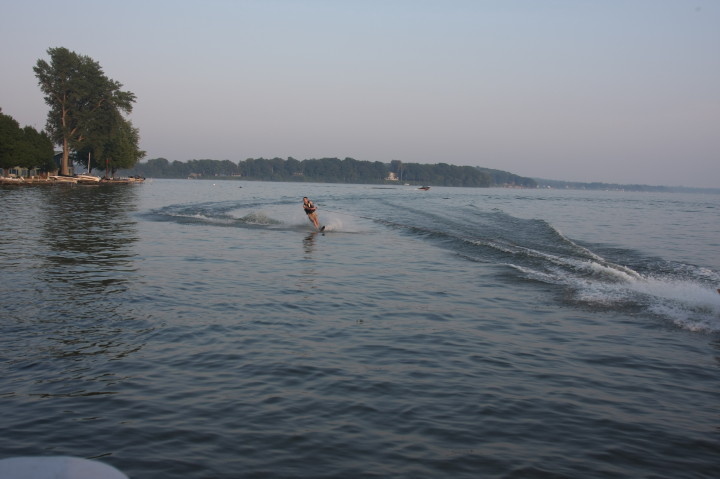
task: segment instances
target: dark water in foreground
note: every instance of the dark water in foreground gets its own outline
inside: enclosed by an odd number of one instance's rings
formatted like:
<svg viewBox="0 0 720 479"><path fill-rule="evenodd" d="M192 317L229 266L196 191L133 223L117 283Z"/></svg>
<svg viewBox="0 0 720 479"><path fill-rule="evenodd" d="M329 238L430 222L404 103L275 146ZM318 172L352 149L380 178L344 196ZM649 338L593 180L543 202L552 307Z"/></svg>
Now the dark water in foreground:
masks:
<svg viewBox="0 0 720 479"><path fill-rule="evenodd" d="M409 187L381 189L368 186L196 181L156 181L137 186L0 188L0 204L6 219L0 232L2 315L0 322L0 456L65 455L99 459L135 478L370 477L437 478L518 477L527 478L662 477L715 478L720 476L720 257L720 197L700 195L433 188L425 193ZM313 234L300 206L303 194L317 201L327 234Z"/></svg>

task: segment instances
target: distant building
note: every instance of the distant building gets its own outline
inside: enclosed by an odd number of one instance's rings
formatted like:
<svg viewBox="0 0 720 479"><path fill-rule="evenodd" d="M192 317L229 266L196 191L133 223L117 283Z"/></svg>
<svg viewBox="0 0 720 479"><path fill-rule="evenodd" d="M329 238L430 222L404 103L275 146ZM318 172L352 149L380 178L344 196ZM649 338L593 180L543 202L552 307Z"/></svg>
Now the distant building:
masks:
<svg viewBox="0 0 720 479"><path fill-rule="evenodd" d="M389 172L387 179L386 177L385 179L389 181L398 181L398 179L397 175L393 172Z"/></svg>

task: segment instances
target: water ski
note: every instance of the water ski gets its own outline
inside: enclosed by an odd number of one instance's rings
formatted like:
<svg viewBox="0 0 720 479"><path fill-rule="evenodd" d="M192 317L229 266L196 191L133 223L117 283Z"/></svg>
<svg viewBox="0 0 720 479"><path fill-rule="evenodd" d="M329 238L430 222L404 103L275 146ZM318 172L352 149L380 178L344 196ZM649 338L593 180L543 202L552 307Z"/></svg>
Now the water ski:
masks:
<svg viewBox="0 0 720 479"><path fill-rule="evenodd" d="M325 232L324 231L326 227L327 226L322 226L319 231L321 232Z"/></svg>

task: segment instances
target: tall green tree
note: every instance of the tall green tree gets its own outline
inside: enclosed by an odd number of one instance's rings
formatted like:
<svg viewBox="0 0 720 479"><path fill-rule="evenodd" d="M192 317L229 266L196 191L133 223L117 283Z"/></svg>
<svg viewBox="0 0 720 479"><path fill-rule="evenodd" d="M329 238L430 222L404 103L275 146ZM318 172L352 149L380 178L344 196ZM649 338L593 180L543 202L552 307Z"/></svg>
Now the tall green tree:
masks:
<svg viewBox="0 0 720 479"><path fill-rule="evenodd" d="M45 132L39 132L29 125L21 129L18 122L8 115L3 114L0 108L0 168L6 169L16 167L50 169L54 166L53 159L53 143Z"/></svg>
<svg viewBox="0 0 720 479"><path fill-rule="evenodd" d="M16 166L15 161L15 153L18 146L20 128L19 123L10 116L3 114L0 108L0 168L7 169Z"/></svg>
<svg viewBox="0 0 720 479"><path fill-rule="evenodd" d="M46 129L55 143L62 145L63 153L60 173L66 176L69 172L69 154L71 150L80 150L94 135L105 134L113 129L107 123L116 120L118 114L131 112L136 96L131 92L122 90L122 84L108 78L98 63L89 57L72 52L64 47L47 49L51 62L40 59L34 68L35 74L49 108Z"/></svg>
<svg viewBox="0 0 720 479"><path fill-rule="evenodd" d="M56 168L53 159L54 153L53 144L48 135L43 131L39 132L30 126L25 126L22 130L21 137L17 154L18 165L27 168L39 168L45 170L50 170Z"/></svg>
<svg viewBox="0 0 720 479"><path fill-rule="evenodd" d="M146 152L139 149L139 130L133 126L131 121L116 113L114 119L106 119L101 130L97 129L89 136L82 149L77 150L78 161L87 166L89 171L95 168L110 170L105 172L114 175L117 170L133 168L139 160L145 156Z"/></svg>
<svg viewBox="0 0 720 479"><path fill-rule="evenodd" d="M120 169L131 169L145 156L146 152L139 149L139 130L133 126L129 120L121 118L114 131L109 137L107 142L103 146L103 154L106 160L106 164L109 168L112 176Z"/></svg>

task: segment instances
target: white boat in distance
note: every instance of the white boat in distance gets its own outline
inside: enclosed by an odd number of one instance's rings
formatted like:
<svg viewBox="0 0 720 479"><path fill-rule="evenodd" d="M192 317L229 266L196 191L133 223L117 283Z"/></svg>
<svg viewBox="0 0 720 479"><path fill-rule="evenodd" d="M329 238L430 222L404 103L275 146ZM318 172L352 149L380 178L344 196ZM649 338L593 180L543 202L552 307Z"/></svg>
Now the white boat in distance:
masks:
<svg viewBox="0 0 720 479"><path fill-rule="evenodd" d="M92 175L86 174L80 174L73 176L53 175L48 177L51 181L59 183L76 184L100 184L100 177Z"/></svg>
<svg viewBox="0 0 720 479"><path fill-rule="evenodd" d="M51 181L59 183L76 184L78 180L75 177L58 175L50 175L52 176L48 176L48 177Z"/></svg>
<svg viewBox="0 0 720 479"><path fill-rule="evenodd" d="M77 174L79 175L75 175L78 184L99 184L101 178L98 176L96 176L88 174Z"/></svg>

